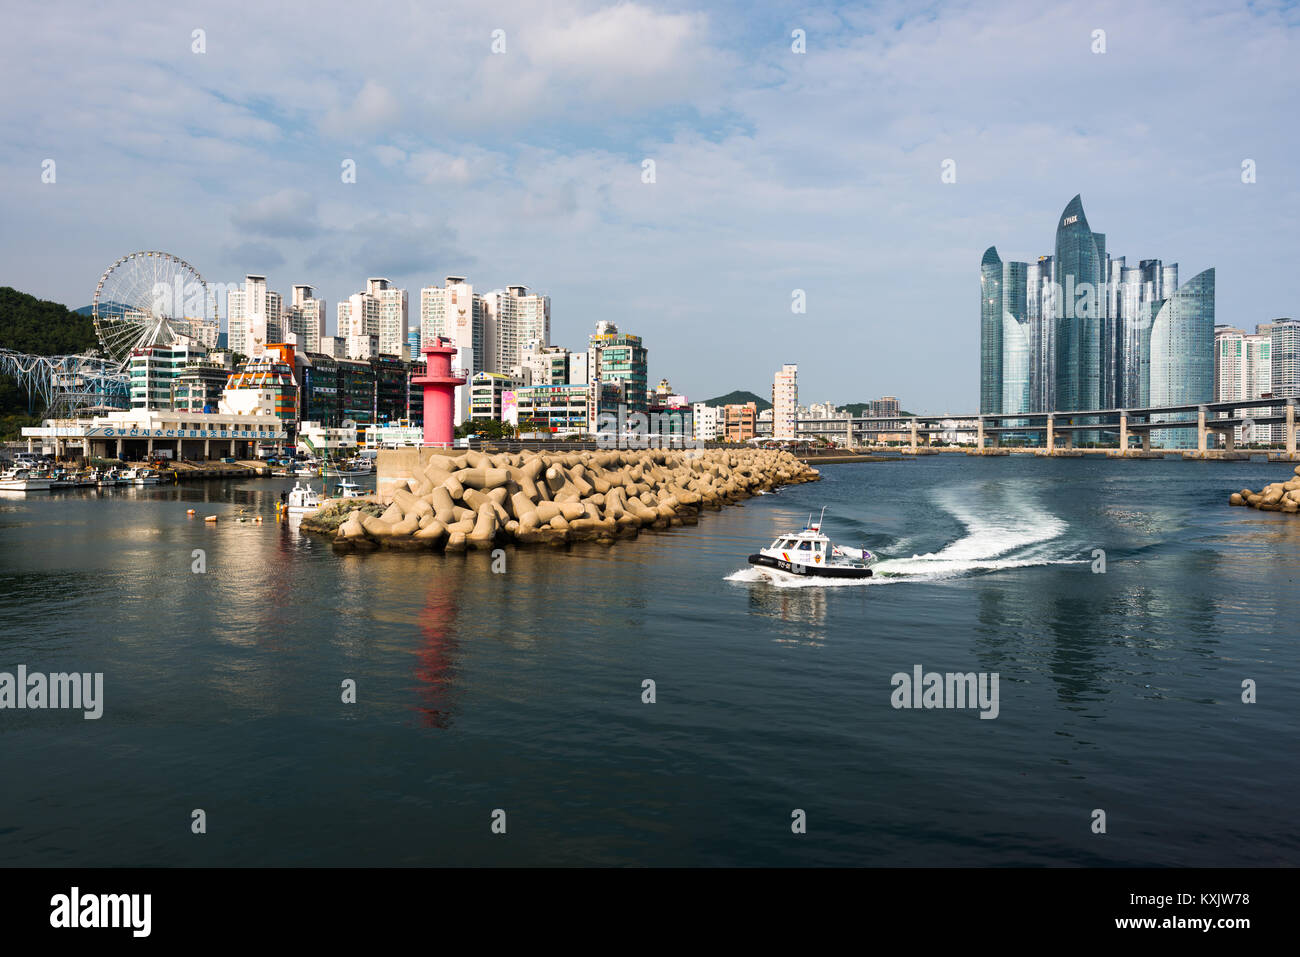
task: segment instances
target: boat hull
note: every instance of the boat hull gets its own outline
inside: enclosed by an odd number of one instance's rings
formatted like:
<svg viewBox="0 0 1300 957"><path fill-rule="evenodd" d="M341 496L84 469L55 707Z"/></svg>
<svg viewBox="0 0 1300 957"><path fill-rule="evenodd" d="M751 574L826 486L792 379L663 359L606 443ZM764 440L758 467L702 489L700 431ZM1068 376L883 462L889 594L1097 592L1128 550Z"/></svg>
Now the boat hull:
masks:
<svg viewBox="0 0 1300 957"><path fill-rule="evenodd" d="M52 486L52 480L31 479L29 480L17 480L0 482L0 491L49 491Z"/></svg>
<svg viewBox="0 0 1300 957"><path fill-rule="evenodd" d="M872 570L868 567L838 566L834 564L819 565L810 565L790 562L759 553L749 555L748 560L750 564L782 572L789 576L797 578L864 579L872 577Z"/></svg>

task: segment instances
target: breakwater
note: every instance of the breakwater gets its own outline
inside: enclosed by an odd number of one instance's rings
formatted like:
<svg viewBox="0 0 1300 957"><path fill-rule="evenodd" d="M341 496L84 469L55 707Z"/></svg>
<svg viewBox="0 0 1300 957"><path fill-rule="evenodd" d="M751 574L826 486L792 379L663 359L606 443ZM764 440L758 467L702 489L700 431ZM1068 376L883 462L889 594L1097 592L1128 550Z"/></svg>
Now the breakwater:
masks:
<svg viewBox="0 0 1300 957"><path fill-rule="evenodd" d="M333 500L302 520L303 530L332 535L339 549L383 547L456 550L488 548L500 542L559 544L587 540L606 541L637 535L641 528L693 524L702 508L719 508L774 488L818 480L819 473L787 452L771 450L640 450L554 454L530 452L487 454L472 451L460 454L427 449L380 455L378 493L371 501Z"/></svg>
<svg viewBox="0 0 1300 957"><path fill-rule="evenodd" d="M1258 494L1246 488L1229 496L1229 505L1246 506L1268 511L1278 511L1295 514L1300 511L1300 465L1294 469L1294 476L1286 481L1266 484Z"/></svg>

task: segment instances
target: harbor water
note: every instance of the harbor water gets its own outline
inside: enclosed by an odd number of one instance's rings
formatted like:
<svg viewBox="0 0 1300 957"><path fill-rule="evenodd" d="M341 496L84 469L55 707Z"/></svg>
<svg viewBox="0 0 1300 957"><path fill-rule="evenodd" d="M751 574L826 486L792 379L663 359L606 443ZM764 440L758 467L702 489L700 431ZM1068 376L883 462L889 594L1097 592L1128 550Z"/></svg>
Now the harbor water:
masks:
<svg viewBox="0 0 1300 957"><path fill-rule="evenodd" d="M1289 477L1288 464L935 456L913 461L824 466L824 479L702 515L698 526L643 533L636 541L452 555L423 552L340 554L274 513L287 479L8 495L0 500L0 671L103 673L103 716L89 721L78 711L0 709L0 859L10 865L1279 865L1300 863L1300 836L1289 800L1300 786L1297 625L1300 615L1300 518L1226 506L1229 492ZM884 556L867 583L765 582L745 557L825 507L829 537ZM996 719L973 708L895 708L892 676L922 670L999 675Z"/></svg>

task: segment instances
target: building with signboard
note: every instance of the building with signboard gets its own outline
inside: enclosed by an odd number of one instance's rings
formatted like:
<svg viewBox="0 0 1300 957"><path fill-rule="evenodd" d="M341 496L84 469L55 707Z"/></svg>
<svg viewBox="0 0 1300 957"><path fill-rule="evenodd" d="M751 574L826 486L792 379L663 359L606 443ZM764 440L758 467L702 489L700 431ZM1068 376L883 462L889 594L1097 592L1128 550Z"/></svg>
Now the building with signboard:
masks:
<svg viewBox="0 0 1300 957"><path fill-rule="evenodd" d="M588 433L589 386L577 384L556 384L520 388L516 390L517 402L517 419L521 432L548 431L562 434L573 433ZM618 387L610 386L616 395Z"/></svg>
<svg viewBox="0 0 1300 957"><path fill-rule="evenodd" d="M520 385L519 381L507 375L489 372L478 372L470 380L470 418L503 421L503 397L506 392L513 392Z"/></svg>
<svg viewBox="0 0 1300 957"><path fill-rule="evenodd" d="M41 426L23 428L23 435L34 452L37 447L59 457L82 455L88 458L113 458L142 462L158 453L166 453L170 458L197 460L225 457L248 459L254 457L258 445L284 442L290 436L277 416L134 409L83 419L47 420Z"/></svg>
<svg viewBox="0 0 1300 957"><path fill-rule="evenodd" d="M616 323L602 321L597 324L596 333L590 336L588 354L588 376L590 382L615 383L622 387L622 402L630 413L647 411L648 352L642 341L641 337L619 332Z"/></svg>

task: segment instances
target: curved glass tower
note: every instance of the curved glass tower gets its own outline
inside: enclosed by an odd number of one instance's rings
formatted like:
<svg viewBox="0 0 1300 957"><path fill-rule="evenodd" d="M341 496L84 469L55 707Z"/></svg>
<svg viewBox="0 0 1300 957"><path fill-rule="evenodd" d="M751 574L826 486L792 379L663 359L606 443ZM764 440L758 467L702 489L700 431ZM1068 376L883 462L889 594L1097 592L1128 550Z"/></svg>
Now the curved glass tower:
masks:
<svg viewBox="0 0 1300 957"><path fill-rule="evenodd" d="M1212 401L1214 392L1215 269L1210 268L1195 276L1176 290L1161 307L1151 328L1150 345L1150 401L1152 406L1182 405ZM1163 448L1196 448L1197 436L1193 429L1165 430L1152 430L1152 445ZM1196 412L1189 412L1153 417L1153 421L1196 420Z"/></svg>
<svg viewBox="0 0 1300 957"><path fill-rule="evenodd" d="M1032 368L1031 333L1028 314L1027 289L1028 264L1023 262L1006 262L1003 267L1002 292L1002 395L1000 412L1005 413L1023 413L1031 411L1031 394L1030 389Z"/></svg>
<svg viewBox="0 0 1300 957"><path fill-rule="evenodd" d="M1003 359L1003 303L1002 290L1003 266L995 247L991 246L985 252L982 259L980 276L981 290L981 334L980 413L1000 413L1002 409Z"/></svg>
<svg viewBox="0 0 1300 957"><path fill-rule="evenodd" d="M1101 315L1104 289L1101 283L1101 263L1096 239L1087 222L1080 196L1076 195L1065 208L1058 223L1055 252L1057 307L1055 311L1056 369L1056 410L1067 411L1098 408L1100 401L1101 369Z"/></svg>

